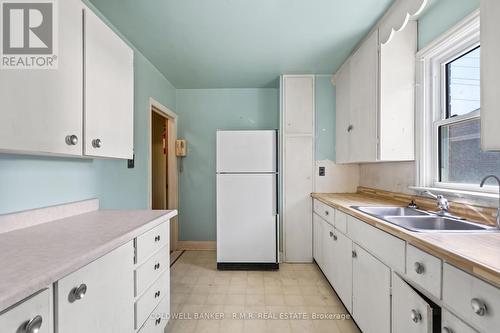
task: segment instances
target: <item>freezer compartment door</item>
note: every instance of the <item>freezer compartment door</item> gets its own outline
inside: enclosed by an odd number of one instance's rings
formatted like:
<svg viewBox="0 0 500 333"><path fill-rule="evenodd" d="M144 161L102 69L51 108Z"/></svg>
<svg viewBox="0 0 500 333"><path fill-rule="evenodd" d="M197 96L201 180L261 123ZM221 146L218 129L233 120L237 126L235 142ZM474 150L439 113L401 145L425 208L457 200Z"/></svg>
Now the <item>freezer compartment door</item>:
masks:
<svg viewBox="0 0 500 333"><path fill-rule="evenodd" d="M268 173L277 171L277 132L274 130L263 130L259 131L217 131L217 156L216 160L218 173Z"/></svg>
<svg viewBox="0 0 500 333"><path fill-rule="evenodd" d="M277 239L276 188L277 176L272 174L226 174L217 176L217 263L277 263Z"/></svg>

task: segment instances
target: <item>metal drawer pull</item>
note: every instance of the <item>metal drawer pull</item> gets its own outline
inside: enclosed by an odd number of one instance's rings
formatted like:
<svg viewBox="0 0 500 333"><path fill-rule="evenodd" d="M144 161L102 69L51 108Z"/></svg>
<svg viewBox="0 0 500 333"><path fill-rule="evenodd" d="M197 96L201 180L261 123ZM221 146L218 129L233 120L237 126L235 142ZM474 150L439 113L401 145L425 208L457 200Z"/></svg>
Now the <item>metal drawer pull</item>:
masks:
<svg viewBox="0 0 500 333"><path fill-rule="evenodd" d="M155 298L157 298L162 294L160 293L162 292L158 291L156 292L155 293Z"/></svg>
<svg viewBox="0 0 500 333"><path fill-rule="evenodd" d="M65 140L66 144L71 146L72 145L76 145L78 142L78 137L75 135L70 135L66 136Z"/></svg>
<svg viewBox="0 0 500 333"><path fill-rule="evenodd" d="M471 306L475 314L480 315L478 316L483 316L485 315L487 311L487 307L485 303L479 299L475 298L471 300Z"/></svg>
<svg viewBox="0 0 500 333"><path fill-rule="evenodd" d="M102 143L101 139L97 139L99 138L92 140L92 146L95 148L100 148L102 147Z"/></svg>
<svg viewBox="0 0 500 333"><path fill-rule="evenodd" d="M71 303L77 300L80 300L85 297L87 290L87 285L83 283L79 286L72 289L70 293L69 298L70 303Z"/></svg>
<svg viewBox="0 0 500 333"><path fill-rule="evenodd" d="M160 235L155 236L155 240L154 238L155 242L156 242L160 241L161 237L160 239Z"/></svg>
<svg viewBox="0 0 500 333"><path fill-rule="evenodd" d="M421 273L422 275L425 271L425 267L422 263L418 262L415 262L414 264L415 272L420 275Z"/></svg>
<svg viewBox="0 0 500 333"><path fill-rule="evenodd" d="M338 238L337 235L333 235L333 238L336 242Z"/></svg>
<svg viewBox="0 0 500 333"><path fill-rule="evenodd" d="M39 332L43 322L43 318L39 315L37 315L28 322L26 324L22 333L37 333Z"/></svg>
<svg viewBox="0 0 500 333"><path fill-rule="evenodd" d="M154 266L154 270L156 270L160 268L160 263L156 263Z"/></svg>
<svg viewBox="0 0 500 333"><path fill-rule="evenodd" d="M411 318L414 323L417 323L421 321L422 320L422 316L417 310L413 309L412 311L411 309Z"/></svg>
<svg viewBox="0 0 500 333"><path fill-rule="evenodd" d="M155 325L159 325L161 322L161 318L159 318L155 320Z"/></svg>
<svg viewBox="0 0 500 333"><path fill-rule="evenodd" d="M451 329L447 327L443 327L443 333L453 333L455 332Z"/></svg>
<svg viewBox="0 0 500 333"><path fill-rule="evenodd" d="M333 237L334 236L332 231L329 232L330 237Z"/></svg>
<svg viewBox="0 0 500 333"><path fill-rule="evenodd" d="M327 215L329 215L329 211L325 211L325 215L329 216Z"/></svg>
<svg viewBox="0 0 500 333"><path fill-rule="evenodd" d="M352 254L352 258L356 258L357 256L356 250L355 252L353 249Z"/></svg>

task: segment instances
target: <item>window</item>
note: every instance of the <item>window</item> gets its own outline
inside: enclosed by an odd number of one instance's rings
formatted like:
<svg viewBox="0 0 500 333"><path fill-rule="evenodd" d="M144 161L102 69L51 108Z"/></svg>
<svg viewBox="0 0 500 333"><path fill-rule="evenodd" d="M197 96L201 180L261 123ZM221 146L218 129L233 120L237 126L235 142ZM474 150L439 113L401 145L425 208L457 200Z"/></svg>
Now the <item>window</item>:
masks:
<svg viewBox="0 0 500 333"><path fill-rule="evenodd" d="M497 192L494 186L478 187L484 176L498 173L500 169L500 152L482 152L480 146L480 55L481 49L479 43L479 13L476 13L460 24L417 55L421 60L417 96L420 107L417 107L417 132L421 137L416 139L421 146L418 150L418 186L446 189L488 192Z"/></svg>

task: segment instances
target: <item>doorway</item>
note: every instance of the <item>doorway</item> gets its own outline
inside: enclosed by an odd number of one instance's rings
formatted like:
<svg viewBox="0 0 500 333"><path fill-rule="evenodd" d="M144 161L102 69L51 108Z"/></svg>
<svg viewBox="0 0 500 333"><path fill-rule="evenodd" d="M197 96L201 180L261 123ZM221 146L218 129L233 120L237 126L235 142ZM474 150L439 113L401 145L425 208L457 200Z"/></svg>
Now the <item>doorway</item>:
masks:
<svg viewBox="0 0 500 333"><path fill-rule="evenodd" d="M154 100L151 100L150 117L150 195L150 208L154 210L159 210L178 209L178 182L177 159L175 152L175 142L177 138L177 115ZM171 260L177 258L178 238L178 217L170 219L170 244Z"/></svg>

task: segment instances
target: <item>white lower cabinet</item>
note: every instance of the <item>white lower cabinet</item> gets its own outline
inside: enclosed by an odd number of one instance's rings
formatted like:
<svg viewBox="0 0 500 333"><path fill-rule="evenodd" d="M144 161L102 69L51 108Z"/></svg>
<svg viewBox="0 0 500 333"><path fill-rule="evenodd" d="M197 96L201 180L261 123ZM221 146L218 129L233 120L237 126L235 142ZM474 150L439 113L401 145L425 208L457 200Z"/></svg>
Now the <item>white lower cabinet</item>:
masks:
<svg viewBox="0 0 500 333"><path fill-rule="evenodd" d="M391 282L391 269L385 265L365 250L356 244L353 244L353 250L352 254L353 258L353 280L352 314L363 333L373 333L390 332L391 302L390 292Z"/></svg>
<svg viewBox="0 0 500 333"><path fill-rule="evenodd" d="M331 261L330 265L333 272L332 277L332 283L335 287L335 290L349 312L352 311L352 256L352 241L336 229L332 242L333 246L333 250L330 257Z"/></svg>
<svg viewBox="0 0 500 333"><path fill-rule="evenodd" d="M323 267L323 236L322 238L323 230L323 224L325 223L315 212L313 215L313 240L314 238L313 247L313 257L319 267Z"/></svg>
<svg viewBox="0 0 500 333"><path fill-rule="evenodd" d="M91 332L100 333L122 333L134 331L134 281L133 268L134 248L131 241L107 254L75 272L59 280L55 285L55 293L56 333L87 333Z"/></svg>
<svg viewBox="0 0 500 333"><path fill-rule="evenodd" d="M28 333L32 332L43 333L52 333L52 289L45 289L23 301L15 306L8 309L0 314L0 331L3 333Z"/></svg>
<svg viewBox="0 0 500 333"><path fill-rule="evenodd" d="M143 325L138 332L143 333L164 333L164 329L168 320L170 309L169 297L170 296L166 295L150 316Z"/></svg>
<svg viewBox="0 0 500 333"><path fill-rule="evenodd" d="M443 309L442 314L442 320L441 325L442 333L477 333L477 331L473 329L466 324L447 310Z"/></svg>
<svg viewBox="0 0 500 333"><path fill-rule="evenodd" d="M333 242L334 234L334 227L328 223L324 221L323 228L322 242L323 254L323 259L322 257L323 265L322 270L325 275L329 281L333 280L334 273L334 269L337 264L332 260L334 251L335 251Z"/></svg>
<svg viewBox="0 0 500 333"><path fill-rule="evenodd" d="M392 286L392 333L433 333L433 308L411 287L396 274L393 273Z"/></svg>

